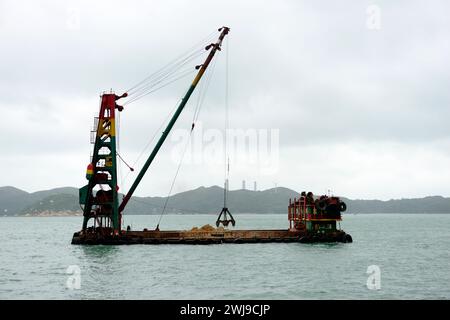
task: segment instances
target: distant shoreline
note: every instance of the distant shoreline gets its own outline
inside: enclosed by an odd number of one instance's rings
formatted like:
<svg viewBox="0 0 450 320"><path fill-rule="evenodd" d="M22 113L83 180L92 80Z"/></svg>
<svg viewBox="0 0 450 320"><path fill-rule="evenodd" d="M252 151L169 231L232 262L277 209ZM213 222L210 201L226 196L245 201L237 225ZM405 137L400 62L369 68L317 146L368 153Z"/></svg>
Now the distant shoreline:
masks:
<svg viewBox="0 0 450 320"><path fill-rule="evenodd" d="M46 213L28 214L30 213L19 215L0 215L1 218L10 218L23 217L27 218L42 217L82 217L83 215L80 211L79 213L57 212L44 212ZM383 212L385 213L375 212L368 213L343 213L344 217L346 216L359 215L389 215L393 214L406 215L434 215L438 214L441 215L445 215L450 214L450 212L444 213L416 213L418 212L405 213L393 212L389 213ZM210 215L214 216L218 213L167 213L164 215ZM266 215L273 214L280 215L288 213L236 213L233 215L241 215L245 214L252 215ZM160 214L127 214L124 216L157 216Z"/></svg>
<svg viewBox="0 0 450 320"><path fill-rule="evenodd" d="M0 216L82 216L82 210L79 203L79 188L67 187L40 191L31 193L12 187L0 187ZM123 214L133 213L135 215L159 215L165 207L165 214L218 214L223 205L223 188L216 186L202 187L172 195L168 199L163 197L132 197ZM379 200L354 200L341 197L347 206L346 214L401 213L412 213L416 214L431 213L450 213L450 198L439 196L429 196L422 198L389 200L385 201ZM228 206L233 214L238 213L245 213L266 214L277 213L286 214L290 199L298 198L300 194L294 190L282 187L279 187L260 191L240 190L230 190L228 197Z"/></svg>

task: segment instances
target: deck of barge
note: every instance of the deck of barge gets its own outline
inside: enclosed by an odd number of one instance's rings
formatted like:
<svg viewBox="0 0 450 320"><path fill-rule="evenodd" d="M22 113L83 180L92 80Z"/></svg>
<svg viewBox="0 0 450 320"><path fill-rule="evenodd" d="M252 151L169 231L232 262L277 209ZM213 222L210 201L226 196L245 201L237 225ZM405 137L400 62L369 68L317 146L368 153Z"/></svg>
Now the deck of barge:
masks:
<svg viewBox="0 0 450 320"><path fill-rule="evenodd" d="M143 231L123 231L117 235L113 235L110 233L88 232L76 232L73 237L72 244L86 244L97 245L101 244L110 245L149 244L210 244L233 243L257 243L280 242L351 242L351 237L342 231L338 231L325 235L313 234L300 230L243 230L187 231L180 230L168 231L145 230Z"/></svg>

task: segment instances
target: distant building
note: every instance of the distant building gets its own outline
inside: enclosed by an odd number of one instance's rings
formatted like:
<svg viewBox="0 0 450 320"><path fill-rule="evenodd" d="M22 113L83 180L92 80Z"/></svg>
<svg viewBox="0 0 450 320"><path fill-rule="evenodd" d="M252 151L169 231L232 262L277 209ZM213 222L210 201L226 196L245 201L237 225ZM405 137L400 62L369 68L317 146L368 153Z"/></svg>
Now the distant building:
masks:
<svg viewBox="0 0 450 320"><path fill-rule="evenodd" d="M245 190L246 188L246 182L244 179L242 182L242 189Z"/></svg>
<svg viewBox="0 0 450 320"><path fill-rule="evenodd" d="M257 191L257 184L255 180L254 183L254 191Z"/></svg>

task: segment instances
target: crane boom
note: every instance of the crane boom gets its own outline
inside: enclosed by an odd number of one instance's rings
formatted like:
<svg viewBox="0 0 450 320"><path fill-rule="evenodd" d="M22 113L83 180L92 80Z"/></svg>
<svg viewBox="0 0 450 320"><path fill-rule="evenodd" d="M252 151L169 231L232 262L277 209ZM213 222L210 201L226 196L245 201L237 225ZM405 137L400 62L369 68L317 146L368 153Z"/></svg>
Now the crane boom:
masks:
<svg viewBox="0 0 450 320"><path fill-rule="evenodd" d="M119 212L120 216L131 197L160 149L171 130L195 89L198 83L202 77L215 54L218 49L219 52L224 38L228 33L230 29L227 27L223 27L218 30L222 32L221 33L216 43L212 43L205 48L207 50L212 49L205 61L200 67L198 72L187 92L183 98L175 112L147 160L143 166L127 194L124 197L119 207Z"/></svg>

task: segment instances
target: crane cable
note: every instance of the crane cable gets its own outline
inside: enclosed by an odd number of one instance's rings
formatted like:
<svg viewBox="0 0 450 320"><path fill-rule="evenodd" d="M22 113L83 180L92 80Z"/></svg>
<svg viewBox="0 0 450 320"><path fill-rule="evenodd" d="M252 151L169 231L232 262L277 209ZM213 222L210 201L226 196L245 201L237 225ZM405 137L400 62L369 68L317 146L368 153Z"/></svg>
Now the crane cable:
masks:
<svg viewBox="0 0 450 320"><path fill-rule="evenodd" d="M177 70L188 62L194 59L204 53L203 48L198 48L193 52L188 55L179 61L167 66L165 69L158 72L134 89L130 90L129 95L134 95L138 92L143 90L154 82L172 73Z"/></svg>
<svg viewBox="0 0 450 320"><path fill-rule="evenodd" d="M129 100L127 100L123 105L129 104L153 92L158 90L175 81L185 76L184 70L180 72L180 69L189 62L206 53L208 51L204 49L204 45L209 43L214 36L215 32L213 32L189 50L184 54L180 56L165 66L144 79L134 86L127 90ZM197 49L192 52L192 48L198 48L199 44L203 44L202 49ZM161 83L164 83L156 89L151 89Z"/></svg>
<svg viewBox="0 0 450 320"><path fill-rule="evenodd" d="M195 72L194 68L190 68L180 72L169 78L168 78L167 82L164 83L157 87L157 88L153 89L156 85L167 79L165 78L159 81L154 84L146 91L141 93L137 96L125 102L123 105L126 105L136 101L152 93L161 89L174 82L186 77L186 76L190 75Z"/></svg>
<svg viewBox="0 0 450 320"><path fill-rule="evenodd" d="M194 52L182 60L177 62L172 65L167 66L167 70L163 70L159 71L136 87L127 91L128 97L139 94L141 92L146 90L150 86L164 78L172 74L179 69L188 62L200 55L204 51L201 49L199 49Z"/></svg>
<svg viewBox="0 0 450 320"><path fill-rule="evenodd" d="M132 166L134 168L147 150L154 141L158 134L159 133L160 133L163 128L163 127L168 121L170 117L176 109L181 99L178 99L174 106L161 123L161 124L154 133L150 140L148 142L142 150L134 162ZM131 172L132 171L129 171L123 180L124 185L125 184Z"/></svg>
<svg viewBox="0 0 450 320"><path fill-rule="evenodd" d="M166 211L168 203L180 169L184 159L187 149L191 142L193 130L194 130L196 122L200 113L201 109L203 105L205 95L211 81L215 68L217 60L214 60L212 67L206 76L206 78L203 87L201 83L199 90L197 104L194 110L193 120L191 128L189 133L189 137L184 148L173 179L168 193L161 213L155 230L159 230L159 226Z"/></svg>
<svg viewBox="0 0 450 320"><path fill-rule="evenodd" d="M189 62L193 60L205 52L199 52L197 55L175 66L170 70L163 74L159 76L151 82L147 83L136 91L128 95L129 100L125 103L130 103L131 100L136 100L147 92L152 90L156 86L161 83L166 83L163 81L169 81L188 70L192 70L192 67L182 71L182 67L186 65Z"/></svg>
<svg viewBox="0 0 450 320"><path fill-rule="evenodd" d="M202 40L190 48L182 54L161 68L138 83L127 90L125 91L132 94L132 91L151 79L157 75L165 70L165 69L174 64L179 60L181 59L193 50L193 49L198 47L199 45L204 43L208 41L215 35L216 31L213 31L207 36Z"/></svg>
<svg viewBox="0 0 450 320"><path fill-rule="evenodd" d="M162 72L166 69L171 67L175 62L175 65L182 65L186 64L186 60L190 61L198 56L198 54L191 58L194 54L201 51L201 55L208 51L203 48L192 53L185 58L181 59L193 50L191 49L197 47L201 44L209 43L215 36L216 31L214 31L186 52L168 64L129 89L126 91L129 93L128 97L131 95L136 95L132 99L125 102L124 105L129 104L172 83L193 73L196 69L186 70L189 72L182 71L180 76L173 79L173 72L171 80L154 89L147 92L142 92L142 86L149 87L149 84L144 84L155 77L160 80L153 83L152 87L166 79L167 77L163 79L160 78ZM140 153L131 167L120 156L120 158L130 169L123 179L121 175L121 184L124 185L133 169L159 133L164 125L168 120L170 116L176 109L181 99L179 99L171 111L164 120Z"/></svg>
<svg viewBox="0 0 450 320"><path fill-rule="evenodd" d="M228 139L227 134L228 136L229 122L229 93L229 37L226 40L226 57L225 80L225 117L224 132L225 136L224 157L224 181L225 179L224 186L224 208L227 207L226 203L228 194L229 172L229 164L228 143Z"/></svg>
<svg viewBox="0 0 450 320"><path fill-rule="evenodd" d="M123 105L129 104L138 100L176 81L185 77L195 71L193 70L180 70L184 65L207 52L209 50L199 49L192 52L192 48L196 47L200 44L208 44L215 37L216 31L214 31L200 42L183 54L165 66L144 79L126 91L131 99L127 100ZM196 108L195 107L192 125L189 138L185 147L168 195L166 199L164 207L158 223L158 227L167 206L168 201L174 185L188 146L192 136L192 132L199 115L201 107L205 97L205 94L201 95L202 91L199 91L199 95ZM134 171L133 167L134 167L150 144L151 144L160 130L171 114L170 112L166 119L161 125L152 138L138 157L132 167L128 165L118 152L117 154L120 159L130 170L124 178L122 176L122 170L120 170L121 184L123 185L126 181L131 171ZM213 63L212 70L206 78L206 88L208 87L216 63L216 59ZM177 107L178 103L174 106L174 110ZM155 88L159 84L159 86Z"/></svg>

